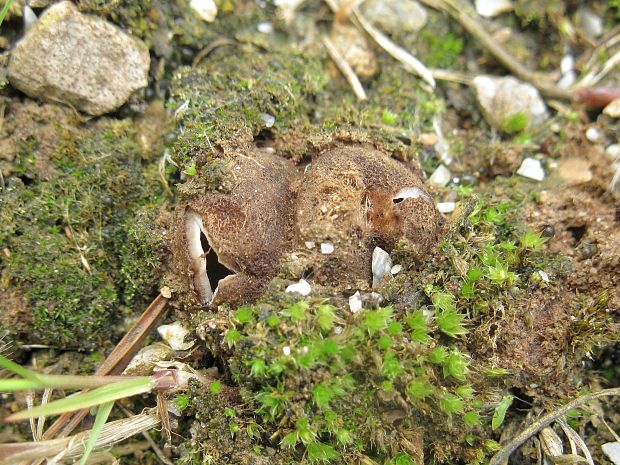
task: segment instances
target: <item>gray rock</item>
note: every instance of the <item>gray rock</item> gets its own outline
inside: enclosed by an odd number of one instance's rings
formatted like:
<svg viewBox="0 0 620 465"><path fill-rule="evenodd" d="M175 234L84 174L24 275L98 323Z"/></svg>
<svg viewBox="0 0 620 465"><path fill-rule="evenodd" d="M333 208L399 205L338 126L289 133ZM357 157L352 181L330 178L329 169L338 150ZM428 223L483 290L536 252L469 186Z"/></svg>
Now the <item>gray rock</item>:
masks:
<svg viewBox="0 0 620 465"><path fill-rule="evenodd" d="M150 61L148 49L143 42L127 34L117 27L102 19L81 14L71 2L65 1L49 7L13 50L8 69L8 77L11 84L31 97L63 102L92 115L99 115L118 109L134 91L146 86Z"/></svg>
<svg viewBox="0 0 620 465"><path fill-rule="evenodd" d="M498 129L503 130L510 126L511 119L520 115L524 116L527 120L527 127L532 128L538 126L548 118L548 113L544 102L537 89L531 85L510 76L506 77L477 76L473 81L476 96L485 117L490 124Z"/></svg>
<svg viewBox="0 0 620 465"><path fill-rule="evenodd" d="M428 15L425 9L417 1L411 0L366 0L361 7L365 17L374 24L385 32L390 32L394 30L401 30L407 32L415 32L420 30L426 24Z"/></svg>

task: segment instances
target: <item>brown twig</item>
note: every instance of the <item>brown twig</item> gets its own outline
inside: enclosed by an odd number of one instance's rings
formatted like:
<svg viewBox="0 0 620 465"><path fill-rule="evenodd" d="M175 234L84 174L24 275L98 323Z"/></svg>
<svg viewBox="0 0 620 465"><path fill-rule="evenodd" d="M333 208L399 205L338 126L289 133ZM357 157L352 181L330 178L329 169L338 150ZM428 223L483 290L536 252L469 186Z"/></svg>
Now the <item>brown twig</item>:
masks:
<svg viewBox="0 0 620 465"><path fill-rule="evenodd" d="M97 376L120 375L129 362L138 351L142 342L154 327L163 315L166 309L168 300L159 294L151 303L143 313L138 321L128 331L123 338L105 360L95 374ZM77 412L65 413L59 417L45 433L43 439L51 439L55 437L65 437L71 433L88 413L88 408Z"/></svg>
<svg viewBox="0 0 620 465"><path fill-rule="evenodd" d="M467 12L468 6L463 4L458 0L422 0L423 3L431 7L447 13L463 26L464 29L480 42L482 46L494 56L503 65L519 78L532 84L545 96L555 98L566 100L571 100L573 95L572 91L558 87L555 83L541 77L539 74L528 69L509 53L486 31L482 25Z"/></svg>
<svg viewBox="0 0 620 465"><path fill-rule="evenodd" d="M497 453L490 460L489 465L499 465L508 459L511 454L526 441L542 429L558 419L563 417L569 410L579 407L592 400L607 396L616 396L620 395L620 388L613 388L604 390L577 398L554 411L547 414L536 421L516 436Z"/></svg>

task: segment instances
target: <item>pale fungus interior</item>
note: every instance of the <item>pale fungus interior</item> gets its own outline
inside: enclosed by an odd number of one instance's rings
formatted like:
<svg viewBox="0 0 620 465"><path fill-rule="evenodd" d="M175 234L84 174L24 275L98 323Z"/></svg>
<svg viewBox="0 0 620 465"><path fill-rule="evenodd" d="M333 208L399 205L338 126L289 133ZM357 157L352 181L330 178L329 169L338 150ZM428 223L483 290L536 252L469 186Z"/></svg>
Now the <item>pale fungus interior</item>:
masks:
<svg viewBox="0 0 620 465"><path fill-rule="evenodd" d="M212 303L217 292L218 286L221 282L236 272L230 269L220 262L215 248L209 238L208 232L204 226L200 215L188 209L185 216L185 230L192 270L194 274L193 285L201 301L204 305L208 305Z"/></svg>
<svg viewBox="0 0 620 465"><path fill-rule="evenodd" d="M403 188L395 194L392 200L395 205L409 198L415 199L421 197L428 202L433 200L421 189L417 187L406 187Z"/></svg>

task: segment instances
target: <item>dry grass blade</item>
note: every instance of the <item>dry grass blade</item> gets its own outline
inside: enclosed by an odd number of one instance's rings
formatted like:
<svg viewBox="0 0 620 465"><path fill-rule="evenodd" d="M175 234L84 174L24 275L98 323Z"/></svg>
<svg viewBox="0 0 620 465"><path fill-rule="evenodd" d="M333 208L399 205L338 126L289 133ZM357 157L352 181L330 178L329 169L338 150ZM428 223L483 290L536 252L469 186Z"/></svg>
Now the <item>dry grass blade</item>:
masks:
<svg viewBox="0 0 620 465"><path fill-rule="evenodd" d="M569 425L562 419L558 419L557 422L571 442L574 442L583 453L587 461L588 465L594 465L593 459L591 454L585 442L581 436Z"/></svg>
<svg viewBox="0 0 620 465"><path fill-rule="evenodd" d="M330 56L349 83L358 99L362 101L367 100L367 96L359 79L349 64L339 52L333 43L327 36L323 36L322 40L325 47Z"/></svg>
<svg viewBox="0 0 620 465"><path fill-rule="evenodd" d="M491 459L488 465L499 465L505 462L512 453L526 441L547 426L561 418L570 410L581 406L592 400L602 397L611 396L616 396L620 395L620 388L613 388L604 390L577 398L543 417L536 421L516 436L497 453Z"/></svg>
<svg viewBox="0 0 620 465"><path fill-rule="evenodd" d="M43 460L63 453L63 459L75 459L82 455L87 440L90 434L90 430L68 437L29 443L13 443L0 445L0 465L13 465L22 461ZM154 412L136 415L130 418L114 421L105 425L95 444L95 448L107 447L150 429L159 426L160 420Z"/></svg>
<svg viewBox="0 0 620 465"><path fill-rule="evenodd" d="M353 21L360 27L381 47L394 58L404 65L405 70L419 76L425 81L434 89L435 87L435 80L431 71L425 65L412 55L396 44L364 18L356 6L351 9Z"/></svg>
<svg viewBox="0 0 620 465"><path fill-rule="evenodd" d="M167 307L168 299L159 294L151 303L143 313L138 321L125 335L95 374L99 376L116 375L120 375L131 359L138 351L143 340L150 332L164 314ZM88 413L88 409L75 413L69 413L61 415L44 434L44 439L50 439L58 436L63 437L69 435Z"/></svg>

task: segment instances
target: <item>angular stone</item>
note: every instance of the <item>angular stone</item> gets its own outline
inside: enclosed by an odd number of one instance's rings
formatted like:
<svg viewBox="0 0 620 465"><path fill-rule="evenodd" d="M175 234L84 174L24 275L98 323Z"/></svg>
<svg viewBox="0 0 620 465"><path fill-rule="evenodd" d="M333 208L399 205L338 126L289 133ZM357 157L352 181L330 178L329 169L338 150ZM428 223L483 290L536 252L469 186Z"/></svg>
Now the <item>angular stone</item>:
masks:
<svg viewBox="0 0 620 465"><path fill-rule="evenodd" d="M489 76L477 76L473 82L478 101L486 119L493 126L504 131L509 124L511 119L522 114L527 120L527 127L532 128L538 126L548 118L548 113L544 102L536 88L511 76L498 78Z"/></svg>
<svg viewBox="0 0 620 465"><path fill-rule="evenodd" d="M146 86L150 61L148 48L142 41L127 34L119 28L100 18L84 15L69 1L63 1L48 8L13 50L8 68L8 78L12 85L31 97L70 104L77 109L93 115L100 115L115 110L125 103L134 91Z"/></svg>

